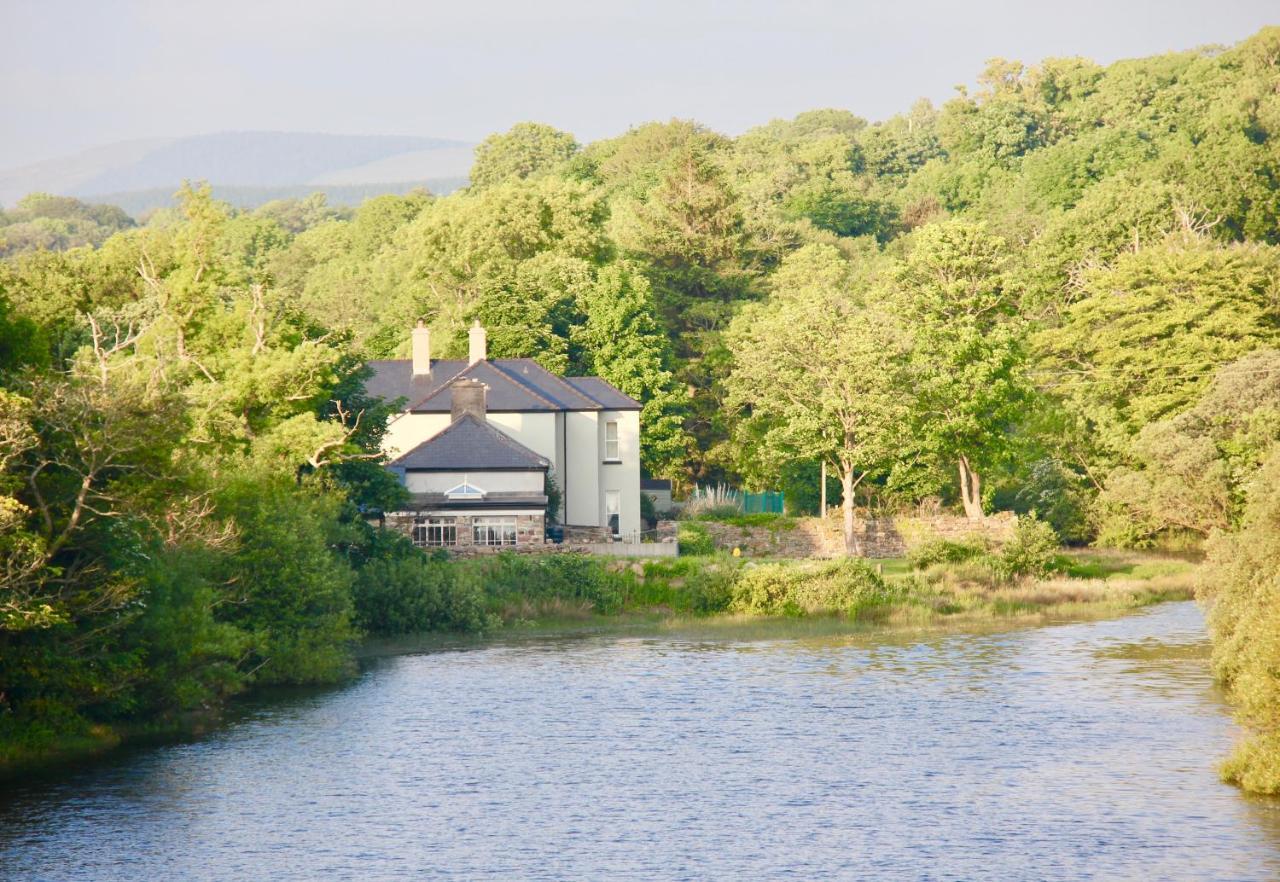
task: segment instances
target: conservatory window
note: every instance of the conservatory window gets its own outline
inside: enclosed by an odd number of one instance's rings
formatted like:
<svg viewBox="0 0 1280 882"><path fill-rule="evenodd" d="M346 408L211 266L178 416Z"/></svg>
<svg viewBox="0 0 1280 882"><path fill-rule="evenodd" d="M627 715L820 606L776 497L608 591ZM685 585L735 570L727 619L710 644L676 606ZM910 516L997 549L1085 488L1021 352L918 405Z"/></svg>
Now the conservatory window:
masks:
<svg viewBox="0 0 1280 882"><path fill-rule="evenodd" d="M473 544L480 546L516 546L516 522L514 517L480 517L473 520Z"/></svg>

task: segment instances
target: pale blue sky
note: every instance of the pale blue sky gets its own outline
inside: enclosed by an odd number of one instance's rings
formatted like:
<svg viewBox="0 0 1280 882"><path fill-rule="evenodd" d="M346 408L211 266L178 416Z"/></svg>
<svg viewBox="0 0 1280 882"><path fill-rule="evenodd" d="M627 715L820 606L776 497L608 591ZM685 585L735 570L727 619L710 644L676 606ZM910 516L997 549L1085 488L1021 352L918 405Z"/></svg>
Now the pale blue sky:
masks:
<svg viewBox="0 0 1280 882"><path fill-rule="evenodd" d="M807 109L835 105L875 120L906 109L917 96L945 101L957 83L971 83L988 57L1001 56L1033 62L1047 56L1082 55L1101 61L1239 40L1280 17L1275 0L1079 0L1050 4L1021 0L892 0L885 2L802 0L787 2L671 0L619 3L556 0L437 2L430 0L111 0L0 0L0 168L30 162L113 141L253 129L369 134L412 134L475 140L520 120L536 119L570 130L583 141L611 135L645 120L690 116L729 134Z"/></svg>

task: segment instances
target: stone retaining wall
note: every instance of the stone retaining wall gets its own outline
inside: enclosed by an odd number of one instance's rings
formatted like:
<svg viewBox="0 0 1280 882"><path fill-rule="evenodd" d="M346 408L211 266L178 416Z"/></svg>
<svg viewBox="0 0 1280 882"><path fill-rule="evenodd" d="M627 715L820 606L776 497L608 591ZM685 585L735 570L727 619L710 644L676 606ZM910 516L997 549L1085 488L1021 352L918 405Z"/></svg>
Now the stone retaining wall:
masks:
<svg viewBox="0 0 1280 882"><path fill-rule="evenodd" d="M976 535L984 536L997 543L1005 541L1011 536L1017 516L1003 511L977 523L954 515L910 516L860 519L856 526L864 558L900 558L920 544L938 538L959 541ZM764 557L830 558L844 556L842 521L837 517L787 519L772 527L746 527L712 521L699 521L711 536L717 548L728 551L737 546L745 556Z"/></svg>

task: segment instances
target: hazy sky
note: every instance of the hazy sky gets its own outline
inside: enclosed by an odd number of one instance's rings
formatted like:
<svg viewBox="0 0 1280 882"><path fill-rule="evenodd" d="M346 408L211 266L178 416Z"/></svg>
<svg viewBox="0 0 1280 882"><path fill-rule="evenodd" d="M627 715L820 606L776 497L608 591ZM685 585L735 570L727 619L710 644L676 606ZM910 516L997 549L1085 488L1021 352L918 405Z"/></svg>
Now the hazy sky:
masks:
<svg viewBox="0 0 1280 882"><path fill-rule="evenodd" d="M1033 62L1047 56L1082 55L1101 61L1238 40L1280 19L1276 0L1075 0L1042 4L1033 0L799 0L792 2L665 0L620 3L553 0L435 2L431 0L79 0L0 0L0 168L126 139L251 129L441 136L473 141L525 118L549 122L590 141L647 120L690 116L729 134L813 107L836 106L876 120L905 109L920 95L944 101L957 83L971 83L987 58L1000 56Z"/></svg>

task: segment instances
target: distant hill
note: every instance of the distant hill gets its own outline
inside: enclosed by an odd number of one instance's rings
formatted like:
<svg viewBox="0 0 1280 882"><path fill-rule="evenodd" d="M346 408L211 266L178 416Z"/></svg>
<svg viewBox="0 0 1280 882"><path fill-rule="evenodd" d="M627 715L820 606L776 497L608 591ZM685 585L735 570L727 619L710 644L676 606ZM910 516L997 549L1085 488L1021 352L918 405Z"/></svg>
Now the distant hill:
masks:
<svg viewBox="0 0 1280 882"><path fill-rule="evenodd" d="M355 192L365 195L405 191L424 184L435 193L458 186L470 169L472 146L460 141L412 136L358 136L278 132L230 132L180 138L139 140L98 147L73 155L0 172L0 205L12 205L26 193L45 192L119 204L134 215L163 205L184 179L209 181L231 201L248 206L259 203L254 191L263 190L262 201L323 190L335 202L353 202Z"/></svg>

